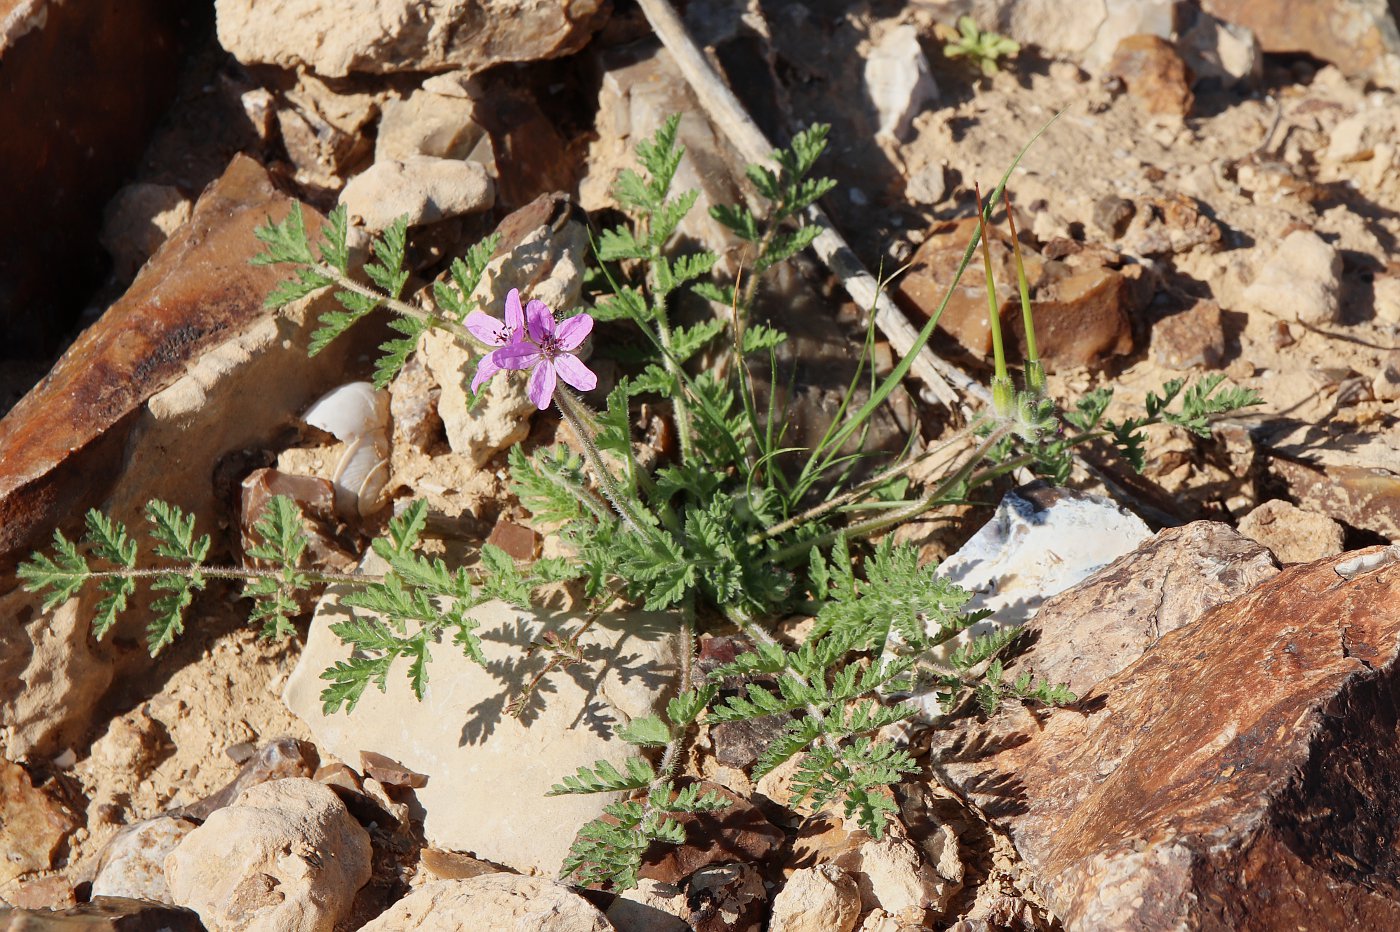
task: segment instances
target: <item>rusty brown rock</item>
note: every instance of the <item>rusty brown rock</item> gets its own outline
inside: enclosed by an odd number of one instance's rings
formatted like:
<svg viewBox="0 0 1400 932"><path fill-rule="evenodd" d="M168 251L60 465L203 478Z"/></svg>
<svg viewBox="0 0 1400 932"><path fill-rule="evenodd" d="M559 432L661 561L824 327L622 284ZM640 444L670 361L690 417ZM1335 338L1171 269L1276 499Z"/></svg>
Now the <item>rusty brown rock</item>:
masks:
<svg viewBox="0 0 1400 932"><path fill-rule="evenodd" d="M754 805L718 784L701 782L701 795L713 791L731 803L728 808L713 812L676 814L676 820L685 826L687 839L683 845L654 845L639 872L639 877L676 884L705 867L735 861L750 863L761 862L774 855L785 839L783 832L769 821Z"/></svg>
<svg viewBox="0 0 1400 932"><path fill-rule="evenodd" d="M994 722L986 757L949 763L950 777L1010 835L1040 891L1067 928L1084 930L1163 929L1397 928L1400 922L1394 839L1400 827L1400 758L1394 739L1400 695L1400 563L1393 561L1345 580L1329 559L1290 568L1162 638L1135 663L1091 688L1077 706L1034 721L1023 711L1005 711Z"/></svg>
<svg viewBox="0 0 1400 932"><path fill-rule="evenodd" d="M541 543L540 535L533 529L501 517L497 522L488 537L487 542L500 548L516 561L528 562L536 559L539 554Z"/></svg>
<svg viewBox="0 0 1400 932"><path fill-rule="evenodd" d="M19 764L0 760L0 884L27 873L46 870L54 866L54 859L67 838L81 824L73 812L44 789L35 785L28 771Z"/></svg>
<svg viewBox="0 0 1400 932"><path fill-rule="evenodd" d="M92 901L59 911L0 908L0 932L204 932L204 927L194 911L175 906L119 897L95 897Z"/></svg>
<svg viewBox="0 0 1400 932"><path fill-rule="evenodd" d="M1048 259L1023 245L1024 263L1034 305L1038 349L1048 370L1088 365L1108 356L1133 352L1132 316L1141 298L1133 281L1122 272L1087 260L1074 266L1058 260ZM926 319L936 311L977 225L974 217L935 225L912 259L910 267L897 286L896 296L914 313ZM963 274L939 322L939 328L976 358L988 358L992 347L984 276L970 269ZM998 284L999 315L1016 353L1024 354L1025 340L1010 239L997 229L989 230L994 275Z"/></svg>
<svg viewBox="0 0 1400 932"><path fill-rule="evenodd" d="M1138 34L1125 37L1120 41L1106 69L1107 73L1121 79L1127 91L1150 114L1183 117L1189 113L1194 103L1190 77L1184 61L1171 42L1156 35Z"/></svg>
<svg viewBox="0 0 1400 932"><path fill-rule="evenodd" d="M1201 7L1215 17L1247 28L1254 33L1263 51L1274 53L1306 53L1337 66L1348 76L1369 78L1393 88L1400 85L1400 35L1397 31L1393 2L1387 7L1386 0L1202 0Z"/></svg>
<svg viewBox="0 0 1400 932"><path fill-rule="evenodd" d="M72 345L47 376L0 423L0 573L46 542L56 525L74 533L86 508L99 506L128 524L142 524L141 511L152 498L163 498L194 514L201 528L215 530L227 515L215 478L223 458L268 444L287 419L343 376L361 345L377 336L372 325L311 360L304 353L316 316L335 304L325 295L299 302L280 315L262 306L282 270L247 265L260 248L253 235L254 226L285 214L292 201L275 190L263 168L240 156L202 196L189 222L164 243L126 294ZM137 666L146 660L111 643L132 634L140 619L121 620L110 641L94 646L87 633L95 599L89 593L46 615L38 611L38 599L20 591L0 595L0 747L11 757L50 752L90 720L86 716L110 681L116 659ZM216 550L232 543L216 536Z"/></svg>
<svg viewBox="0 0 1400 932"><path fill-rule="evenodd" d="M0 0L0 154L0 180L6 193L0 201L0 322L5 334L0 356L52 352L50 345L72 321L98 279L96 242L104 206L142 156L150 133L172 97L181 58L181 20L187 5L169 0L136 0L116 5L60 2L56 0Z"/></svg>
<svg viewBox="0 0 1400 932"><path fill-rule="evenodd" d="M1098 682L1125 669L1166 634L1192 622L1206 610L1240 596L1279 572L1267 548L1220 523L1200 521L1163 531L1075 587L1047 601L1027 626L1036 639L1036 647L1018 662L1017 670L1029 670L1037 677L1068 684L1075 693L1083 695Z"/></svg>
<svg viewBox="0 0 1400 932"><path fill-rule="evenodd" d="M1185 370L1198 367L1215 369L1223 362L1226 348L1221 311L1217 303L1208 299L1200 299L1189 309L1161 320L1152 328L1151 347L1153 356L1162 365L1170 369Z"/></svg>

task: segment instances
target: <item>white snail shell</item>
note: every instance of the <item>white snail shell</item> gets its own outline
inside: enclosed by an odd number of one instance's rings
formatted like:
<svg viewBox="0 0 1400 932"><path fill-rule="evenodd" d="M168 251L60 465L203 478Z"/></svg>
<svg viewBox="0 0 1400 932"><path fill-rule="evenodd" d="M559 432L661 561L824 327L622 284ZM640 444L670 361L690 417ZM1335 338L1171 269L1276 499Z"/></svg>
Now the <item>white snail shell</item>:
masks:
<svg viewBox="0 0 1400 932"><path fill-rule="evenodd" d="M328 432L347 445L330 479L336 491L336 508L346 514L370 515L384 505L384 493L389 477L390 429L389 399L387 393L378 391L368 382L353 382L339 386L318 399L302 416L305 423Z"/></svg>

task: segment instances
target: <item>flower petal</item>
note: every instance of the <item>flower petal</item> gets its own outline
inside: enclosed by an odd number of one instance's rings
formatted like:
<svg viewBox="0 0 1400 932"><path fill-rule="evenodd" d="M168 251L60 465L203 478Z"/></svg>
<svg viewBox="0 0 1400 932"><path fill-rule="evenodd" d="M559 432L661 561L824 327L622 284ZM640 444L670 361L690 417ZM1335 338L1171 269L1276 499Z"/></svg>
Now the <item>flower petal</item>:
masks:
<svg viewBox="0 0 1400 932"><path fill-rule="evenodd" d="M480 386L503 368L494 360L494 352L485 354L481 357L470 387L473 394L476 394Z"/></svg>
<svg viewBox="0 0 1400 932"><path fill-rule="evenodd" d="M572 351L578 348L591 332L594 321L588 313L581 313L560 323L556 336L559 346L566 351Z"/></svg>
<svg viewBox="0 0 1400 932"><path fill-rule="evenodd" d="M568 384L577 389L585 392L593 390L597 384L597 376L581 361L576 356L569 354L561 354L553 361L559 377Z"/></svg>
<svg viewBox="0 0 1400 932"><path fill-rule="evenodd" d="M554 333L555 323L552 312L542 301L532 300L526 305L525 312L527 326L530 338L542 346Z"/></svg>
<svg viewBox="0 0 1400 932"><path fill-rule="evenodd" d="M494 351L491 355L496 365L503 369L518 370L529 368L541 360L541 356L537 347L530 343L522 341L516 341Z"/></svg>
<svg viewBox="0 0 1400 932"><path fill-rule="evenodd" d="M509 334L505 325L499 320L479 310L473 310L465 319L464 326L475 338L491 346L502 346L506 344Z"/></svg>
<svg viewBox="0 0 1400 932"><path fill-rule="evenodd" d="M505 304L505 317L506 325L513 333L523 331L525 325L525 321L521 306L520 294L518 289L511 289L508 293Z"/></svg>
<svg viewBox="0 0 1400 932"><path fill-rule="evenodd" d="M555 364L548 360L542 360L532 373L528 384L528 396L540 411L549 408L556 385Z"/></svg>

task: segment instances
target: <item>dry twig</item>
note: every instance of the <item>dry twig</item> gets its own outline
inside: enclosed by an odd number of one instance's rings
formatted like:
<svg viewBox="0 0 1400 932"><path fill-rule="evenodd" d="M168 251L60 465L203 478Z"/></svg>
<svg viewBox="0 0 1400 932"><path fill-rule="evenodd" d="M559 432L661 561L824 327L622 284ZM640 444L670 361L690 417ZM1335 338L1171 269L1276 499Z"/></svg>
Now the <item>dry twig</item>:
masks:
<svg viewBox="0 0 1400 932"><path fill-rule="evenodd" d="M692 40L668 0L638 0L643 12L712 120L748 162L769 162L774 148ZM899 354L907 354L915 345L918 333L879 286L820 207L809 207L808 220L823 230L812 245L817 255L840 280L851 298L861 307L874 307L875 324ZM965 372L938 357L924 345L914 359L910 371L923 382L934 399L956 412L962 400L970 396L986 404L990 399L987 389Z"/></svg>

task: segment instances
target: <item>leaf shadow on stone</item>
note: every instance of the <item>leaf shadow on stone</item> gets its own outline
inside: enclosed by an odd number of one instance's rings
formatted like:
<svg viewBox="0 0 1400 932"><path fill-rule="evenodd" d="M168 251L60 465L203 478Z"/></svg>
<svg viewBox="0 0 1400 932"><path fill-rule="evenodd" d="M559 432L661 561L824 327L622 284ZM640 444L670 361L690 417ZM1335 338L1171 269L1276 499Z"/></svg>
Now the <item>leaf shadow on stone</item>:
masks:
<svg viewBox="0 0 1400 932"><path fill-rule="evenodd" d="M521 704L512 714L526 728L538 721L548 702L548 695L560 692L552 679L565 674L586 695L570 728L587 727L601 737L609 738L619 719L601 690L609 672L626 686L636 682L652 693L661 693L674 679L674 669L645 659L643 653L626 651L629 639L658 640L666 634L663 618L631 618L625 632L611 646L595 643L584 645L581 663L569 664L546 671L551 657L546 651L530 650L546 630L563 632L574 615L536 613L519 615L514 624L476 632L483 641L505 644L515 649L508 657L488 662L484 670L501 685L500 691L472 706L462 728L459 746L481 743L490 737L514 701ZM611 627L612 617L599 620L601 626ZM542 673L546 674L527 691L529 684Z"/></svg>

